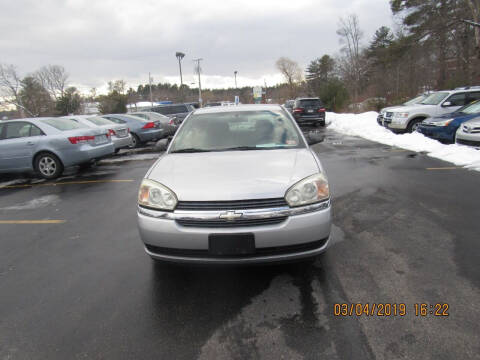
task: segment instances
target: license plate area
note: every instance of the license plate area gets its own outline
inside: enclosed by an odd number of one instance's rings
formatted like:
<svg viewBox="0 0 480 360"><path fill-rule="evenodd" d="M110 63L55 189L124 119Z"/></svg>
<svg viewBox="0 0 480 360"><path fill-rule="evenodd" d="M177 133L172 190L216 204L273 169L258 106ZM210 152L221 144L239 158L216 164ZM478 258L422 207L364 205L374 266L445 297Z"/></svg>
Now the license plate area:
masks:
<svg viewBox="0 0 480 360"><path fill-rule="evenodd" d="M107 136L105 135L99 135L95 137L95 144L97 145L107 143L108 139L107 141Z"/></svg>
<svg viewBox="0 0 480 360"><path fill-rule="evenodd" d="M219 256L231 256L238 255L236 256L255 254L255 239L253 233L237 233L235 234L210 234L208 239L209 241L209 254Z"/></svg>

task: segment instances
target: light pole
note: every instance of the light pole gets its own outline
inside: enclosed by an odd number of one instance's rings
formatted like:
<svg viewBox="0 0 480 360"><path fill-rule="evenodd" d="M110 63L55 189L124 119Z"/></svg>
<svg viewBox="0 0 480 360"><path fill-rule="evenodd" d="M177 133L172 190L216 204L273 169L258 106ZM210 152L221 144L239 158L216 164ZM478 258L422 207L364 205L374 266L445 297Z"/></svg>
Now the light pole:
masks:
<svg viewBox="0 0 480 360"><path fill-rule="evenodd" d="M238 71L235 70L234 72L235 82L235 89L237 89L237 75Z"/></svg>
<svg viewBox="0 0 480 360"><path fill-rule="evenodd" d="M149 87L150 99L151 105L153 108L153 104L152 89L152 80L153 80L150 74L150 71L149 74Z"/></svg>
<svg viewBox="0 0 480 360"><path fill-rule="evenodd" d="M180 88L182 87L183 83L182 71L181 64L181 60L184 58L185 54L181 52L176 52L176 58L178 59L179 67L180 77L181 83Z"/></svg>
<svg viewBox="0 0 480 360"><path fill-rule="evenodd" d="M199 92L199 103L200 107L202 107L202 103L201 84L201 78L200 73L201 75L201 70L200 61L204 60L201 58L197 58L199 59L195 59L192 61L196 62L195 68L195 72L198 74Z"/></svg>

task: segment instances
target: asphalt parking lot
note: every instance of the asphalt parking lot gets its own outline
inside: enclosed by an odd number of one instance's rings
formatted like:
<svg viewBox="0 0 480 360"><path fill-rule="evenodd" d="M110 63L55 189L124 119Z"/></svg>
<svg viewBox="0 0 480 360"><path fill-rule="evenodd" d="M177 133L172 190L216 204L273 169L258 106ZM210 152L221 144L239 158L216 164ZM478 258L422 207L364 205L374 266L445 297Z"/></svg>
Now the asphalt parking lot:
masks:
<svg viewBox="0 0 480 360"><path fill-rule="evenodd" d="M165 266L154 264L144 252L136 229L136 197L140 181L156 155L151 149L103 161L95 168L79 172L75 170L54 181L1 178L0 193L0 359L71 359L75 358L118 359L396 359L480 359L480 290L479 231L480 173L457 168L447 163L415 153L320 129L326 140L314 146L327 171L333 195L334 223L332 245L328 252L313 264L289 264L280 266L221 268ZM402 316L357 315L335 316L335 304L406 304L406 314ZM435 304L448 304L448 316L434 316ZM428 304L427 315L415 315L415 304Z"/></svg>

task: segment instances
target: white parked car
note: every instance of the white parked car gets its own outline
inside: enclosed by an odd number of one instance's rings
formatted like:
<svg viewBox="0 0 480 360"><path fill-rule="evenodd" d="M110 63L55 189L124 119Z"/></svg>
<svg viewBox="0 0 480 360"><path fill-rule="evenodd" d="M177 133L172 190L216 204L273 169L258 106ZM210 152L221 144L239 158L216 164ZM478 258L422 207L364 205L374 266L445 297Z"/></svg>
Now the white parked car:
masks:
<svg viewBox="0 0 480 360"><path fill-rule="evenodd" d="M409 100L404 103L399 105L386 107L381 109L377 118L377 123L381 126L385 126L384 123L384 118L387 113L389 114L389 119L390 121L391 114L391 110L396 108L400 106L410 106L419 103L425 99L429 94L422 94L414 98Z"/></svg>
<svg viewBox="0 0 480 360"><path fill-rule="evenodd" d="M439 91L432 94L419 103L409 106L403 106L391 109L385 114L384 124L391 130L395 132L410 132L415 131L419 123L425 119L431 117L439 116L444 114L453 112L472 101L480 99L480 86L476 87L458 88L454 90Z"/></svg>
<svg viewBox="0 0 480 360"><path fill-rule="evenodd" d="M456 143L459 144L473 146L480 149L480 117L477 117L462 124L458 129L456 133Z"/></svg>

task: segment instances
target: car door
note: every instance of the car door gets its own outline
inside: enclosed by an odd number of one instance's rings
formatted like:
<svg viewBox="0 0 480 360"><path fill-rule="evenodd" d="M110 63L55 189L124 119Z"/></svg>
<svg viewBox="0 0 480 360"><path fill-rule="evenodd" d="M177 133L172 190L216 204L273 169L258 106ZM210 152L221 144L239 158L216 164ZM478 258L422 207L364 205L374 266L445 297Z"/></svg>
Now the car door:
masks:
<svg viewBox="0 0 480 360"><path fill-rule="evenodd" d="M454 112L466 104L467 104L467 94L465 93L456 93L454 94L449 96L442 104L440 108L440 114L444 114Z"/></svg>
<svg viewBox="0 0 480 360"><path fill-rule="evenodd" d="M43 134L39 128L28 122L10 122L5 124L2 130L2 137L0 141L0 165L2 170L11 170L32 169L32 159L34 151L38 144Z"/></svg>

